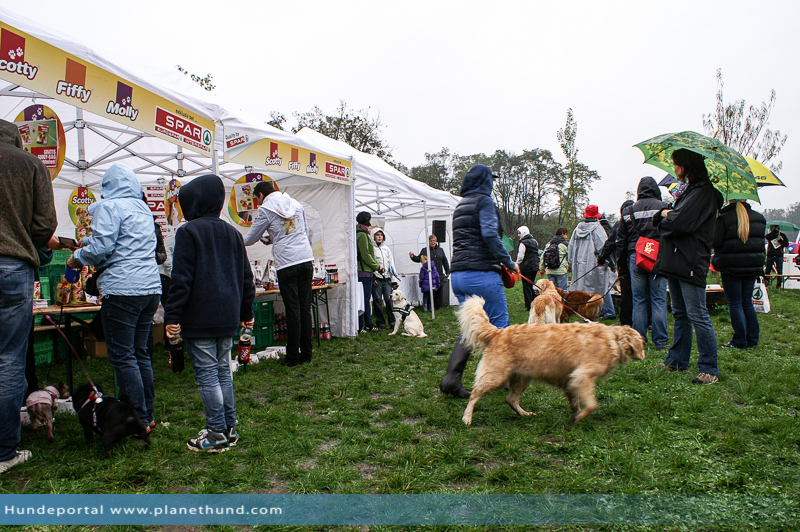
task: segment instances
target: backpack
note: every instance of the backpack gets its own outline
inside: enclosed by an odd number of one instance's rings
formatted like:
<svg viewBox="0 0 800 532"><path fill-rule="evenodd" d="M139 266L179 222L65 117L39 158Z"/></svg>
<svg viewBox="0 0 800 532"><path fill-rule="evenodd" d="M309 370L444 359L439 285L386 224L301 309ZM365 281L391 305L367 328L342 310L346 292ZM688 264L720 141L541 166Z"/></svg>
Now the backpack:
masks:
<svg viewBox="0 0 800 532"><path fill-rule="evenodd" d="M546 268L551 269L556 269L560 267L562 262L560 259L559 248L560 242L553 242L548 245L545 251L543 257L543 263Z"/></svg>

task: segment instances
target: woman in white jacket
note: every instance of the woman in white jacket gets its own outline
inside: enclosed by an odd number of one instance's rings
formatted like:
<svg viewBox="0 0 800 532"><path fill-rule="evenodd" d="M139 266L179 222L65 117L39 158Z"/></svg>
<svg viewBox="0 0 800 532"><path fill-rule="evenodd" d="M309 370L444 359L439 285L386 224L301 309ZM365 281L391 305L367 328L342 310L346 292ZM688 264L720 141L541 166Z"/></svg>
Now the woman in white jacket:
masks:
<svg viewBox="0 0 800 532"><path fill-rule="evenodd" d="M372 296L373 308L373 315L377 329L386 329L387 325L383 315L382 302L385 302L388 319L388 327L393 329L395 324L395 320L392 309L392 302L391 298L392 286L392 274L395 270L395 266L391 250L385 242L385 235L381 229L377 229L373 234L373 238L375 243L374 250L375 257L382 269L383 273L379 273L380 270L373 273L373 292Z"/></svg>

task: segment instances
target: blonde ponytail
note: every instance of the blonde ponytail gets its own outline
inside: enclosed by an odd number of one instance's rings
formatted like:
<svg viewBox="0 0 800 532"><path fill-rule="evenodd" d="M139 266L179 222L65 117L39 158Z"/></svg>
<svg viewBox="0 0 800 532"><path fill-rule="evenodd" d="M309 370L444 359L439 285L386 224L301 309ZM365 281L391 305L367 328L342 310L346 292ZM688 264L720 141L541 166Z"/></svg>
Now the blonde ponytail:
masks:
<svg viewBox="0 0 800 532"><path fill-rule="evenodd" d="M750 226L749 221L749 217L746 209L742 201L736 201L736 211L738 223L738 232L740 240L744 243L746 243L749 237Z"/></svg>

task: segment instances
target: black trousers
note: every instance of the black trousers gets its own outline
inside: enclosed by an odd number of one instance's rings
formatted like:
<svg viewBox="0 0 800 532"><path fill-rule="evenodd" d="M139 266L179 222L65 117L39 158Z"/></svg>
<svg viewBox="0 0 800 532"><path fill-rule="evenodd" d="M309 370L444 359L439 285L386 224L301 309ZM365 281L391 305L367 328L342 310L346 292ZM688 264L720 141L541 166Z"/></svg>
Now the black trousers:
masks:
<svg viewBox="0 0 800 532"><path fill-rule="evenodd" d="M766 260L765 271L767 278L767 282L769 283L772 274L773 264L777 274L782 276L783 272L783 257L767 256ZM781 287L783 278L779 277L776 280L776 287Z"/></svg>
<svg viewBox="0 0 800 532"><path fill-rule="evenodd" d="M530 312L531 305L536 295L532 284L522 279L521 281L523 288L523 292L526 310ZM537 273L536 271L521 271L522 275L526 277L532 281L536 281L535 280Z"/></svg>
<svg viewBox="0 0 800 532"><path fill-rule="evenodd" d="M287 348L286 359L288 363L310 362L312 357L312 315L311 311L313 266L310 261L281 269L277 271L280 293L285 307L287 334Z"/></svg>
<svg viewBox="0 0 800 532"><path fill-rule="evenodd" d="M633 304L632 297L632 288L630 273L620 277L619 276L621 297L620 308L620 324L623 325L633 326L632 315ZM648 303L648 311L650 307Z"/></svg>

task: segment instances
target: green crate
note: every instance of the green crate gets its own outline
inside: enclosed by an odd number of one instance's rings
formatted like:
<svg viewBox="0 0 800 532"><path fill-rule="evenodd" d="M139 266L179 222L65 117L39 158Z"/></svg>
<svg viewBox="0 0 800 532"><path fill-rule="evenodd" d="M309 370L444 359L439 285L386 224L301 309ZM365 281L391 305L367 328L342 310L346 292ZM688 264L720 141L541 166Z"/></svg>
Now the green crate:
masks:
<svg viewBox="0 0 800 532"><path fill-rule="evenodd" d="M44 276L40 276L39 280L41 288L41 294L40 299L50 299L51 294L50 285L50 281L49 277Z"/></svg>
<svg viewBox="0 0 800 532"><path fill-rule="evenodd" d="M68 250L53 250L53 257L50 263L52 265L59 265L63 266L66 264L66 260L72 255L72 251Z"/></svg>
<svg viewBox="0 0 800 532"><path fill-rule="evenodd" d="M274 339L274 332L275 328L274 323L271 323L258 328L254 331L256 335L257 339L257 343L255 345L260 348L267 347L273 345Z"/></svg>
<svg viewBox="0 0 800 532"><path fill-rule="evenodd" d="M52 362L52 349L40 352L34 351L35 365L48 364Z"/></svg>
<svg viewBox="0 0 800 532"><path fill-rule="evenodd" d="M55 276L60 281L60 276L65 274L65 264L53 264L52 262L50 263L39 267L39 273L40 277L47 277L51 279Z"/></svg>

